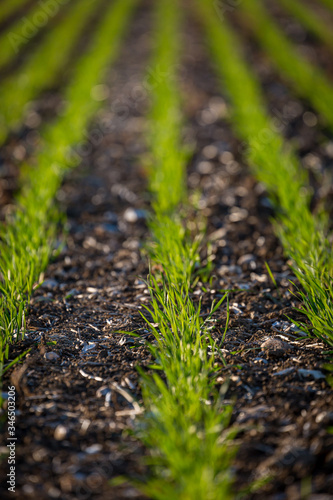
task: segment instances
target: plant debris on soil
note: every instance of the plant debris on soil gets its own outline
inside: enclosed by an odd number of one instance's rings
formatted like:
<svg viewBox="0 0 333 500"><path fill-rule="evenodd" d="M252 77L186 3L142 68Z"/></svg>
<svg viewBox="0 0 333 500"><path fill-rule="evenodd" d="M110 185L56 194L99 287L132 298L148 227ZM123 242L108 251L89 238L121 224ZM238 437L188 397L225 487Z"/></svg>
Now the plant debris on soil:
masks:
<svg viewBox="0 0 333 500"><path fill-rule="evenodd" d="M26 339L11 346L10 359L30 348L24 360L5 374L3 391L13 384L16 388L17 425L16 432L16 491L12 493L7 490L6 425L2 427L0 498L27 499L106 499L145 498L129 481L149 476L149 468L144 460L148 453L133 433L140 411L141 394L137 366L147 369L154 360L145 345L150 336L140 313L150 300L146 281L149 270L143 242L148 238L147 221L149 206L143 162L145 151L143 133L149 100L149 85L143 85L149 59L150 7L149 2L138 10L132 30L124 44L117 64L109 75L110 98L91 128L81 165L67 177L58 195L58 201L66 210L68 231L63 249L47 269L44 283L35 291L29 311ZM224 342L221 346L225 361L217 380L233 407L232 423L240 427L236 442L239 447L234 466L237 487L245 487L255 480L267 478L266 483L257 491L247 493L247 499L294 500L304 498L315 500L333 500L333 396L330 369L332 355L318 339L310 339L294 324L302 319L290 269L272 227L273 210L263 186L252 177L240 154L242 148L231 131L228 104L221 96L196 24L190 19L185 26L186 55L180 72L188 121L186 137L197 144L189 169L188 184L190 190L201 189L200 211L208 220L207 238L211 245L214 271L209 285L198 282L192 296L202 300L202 314L208 313L213 300L229 290L230 318ZM270 107L285 110L287 135L300 143L302 156L311 155L332 170L332 146L321 146L323 130L306 125L304 114L308 108L292 96L280 81L266 72L263 76ZM7 144L3 161L0 200L4 212L12 201L11 183L16 183L15 159L20 148L26 148L27 134ZM226 302L214 315L215 327L212 338L222 340L227 316ZM251 60L260 69L262 61L256 46L250 46ZM128 482L118 487L109 482L118 476L127 476ZM267 262L276 282L272 282L266 267ZM123 332L135 332L139 337L130 336Z"/></svg>

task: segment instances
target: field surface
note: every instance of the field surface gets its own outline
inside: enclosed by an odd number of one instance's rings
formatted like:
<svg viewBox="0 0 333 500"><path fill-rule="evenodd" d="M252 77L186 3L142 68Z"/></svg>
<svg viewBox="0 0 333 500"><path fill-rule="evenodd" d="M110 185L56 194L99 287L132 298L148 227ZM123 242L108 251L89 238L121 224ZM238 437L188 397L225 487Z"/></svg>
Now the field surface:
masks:
<svg viewBox="0 0 333 500"><path fill-rule="evenodd" d="M0 370L2 394L0 420L0 499L197 500L234 499L259 500L333 500L333 262L332 245L333 183L333 3L329 1L294 1L97 0L37 2L0 0L0 37L7 51L0 59ZM10 388L15 388L15 489L9 491L9 443Z"/></svg>

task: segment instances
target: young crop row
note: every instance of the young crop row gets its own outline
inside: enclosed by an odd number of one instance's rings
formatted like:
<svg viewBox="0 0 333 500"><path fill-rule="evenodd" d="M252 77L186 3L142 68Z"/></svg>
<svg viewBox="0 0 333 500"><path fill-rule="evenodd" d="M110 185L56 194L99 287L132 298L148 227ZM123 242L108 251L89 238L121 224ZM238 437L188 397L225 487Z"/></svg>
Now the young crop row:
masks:
<svg viewBox="0 0 333 500"><path fill-rule="evenodd" d="M306 174L299 165L296 155L284 141L266 111L266 107L259 84L252 70L246 62L236 35L227 24L216 17L211 3L198 0L198 5L217 70L233 105L233 122L240 138L247 143L247 158L256 175L266 186L276 207L277 218L275 227L287 254L294 260L293 269L303 288L301 292L304 303L304 311L312 324L314 334L333 345L333 284L332 280L333 266L333 256L328 229L328 221L325 213L315 215L310 212L310 197L309 182ZM260 11L255 8L257 29L262 25L258 20ZM268 24L267 38L276 32ZM287 49L282 42L280 53ZM231 53L229 47L234 47ZM287 51L284 57L288 57Z"/></svg>
<svg viewBox="0 0 333 500"><path fill-rule="evenodd" d="M144 431L141 436L144 442L151 450L151 461L156 471L156 476L140 487L149 497L162 500L173 498L207 500L232 498L230 464L235 449L230 446L230 436L223 434L231 413L231 408L223 404L223 398L214 388L218 347L211 337L211 315L204 321L201 316L200 303L194 303L191 298L191 287L194 277L195 265L199 263L200 229L197 236L192 235L187 226L186 214L189 202L186 191L186 169L189 150L183 145L180 91L177 82L177 72L181 43L179 29L179 5L177 0L158 0L156 9L154 54L152 68L165 76L154 85L150 118L149 148L151 155L151 164L149 170L149 184L153 199L153 213L150 223L152 241L150 251L153 269L160 269L150 273L149 282L151 302L146 319L155 341L150 344L150 349L156 361L152 375L143 374L143 396L145 404ZM221 305L222 298L211 313Z"/></svg>
<svg viewBox="0 0 333 500"><path fill-rule="evenodd" d="M333 130L333 89L331 83L322 70L311 63L295 49L294 45L280 29L264 7L262 0L242 0L239 8L239 12L264 50L268 55L278 70L291 84L295 93L308 100L311 105L318 111L328 126Z"/></svg>
<svg viewBox="0 0 333 500"><path fill-rule="evenodd" d="M82 0L74 3L59 24L47 34L45 38L30 55L23 66L18 69L0 83L1 106L0 125L0 146L4 142L9 132L19 128L27 105L32 99L36 98L41 91L55 84L60 77L63 69L70 58L71 52L96 8L102 1ZM61 50L59 43L61 39Z"/></svg>
<svg viewBox="0 0 333 500"><path fill-rule="evenodd" d="M71 148L80 142L84 136L87 125L100 105L100 101L92 99L92 89L102 82L109 65L116 57L120 41L137 0L117 0L110 5L94 34L87 52L79 60L74 69L72 78L64 93L65 106L60 117L43 131L40 146L34 162L25 167L22 179L23 188L18 198L15 211L7 218L6 222L0 229L0 271L3 278L0 287L0 377L3 373L5 361L8 357L8 347L13 338L19 339L24 335L26 308L29 302L33 288L38 281L41 273L45 268L53 251L59 217L54 201L55 196L66 170L79 162L79 156L71 154Z"/></svg>

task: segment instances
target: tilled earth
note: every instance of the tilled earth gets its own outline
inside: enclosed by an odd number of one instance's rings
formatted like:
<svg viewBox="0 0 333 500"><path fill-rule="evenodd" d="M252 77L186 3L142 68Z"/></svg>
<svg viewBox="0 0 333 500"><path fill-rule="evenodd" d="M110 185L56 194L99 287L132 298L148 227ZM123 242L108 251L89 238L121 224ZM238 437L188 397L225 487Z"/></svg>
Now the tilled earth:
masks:
<svg viewBox="0 0 333 500"><path fill-rule="evenodd" d="M26 338L12 348L11 357L31 348L26 358L6 375L3 390L14 384L17 391L17 486L14 494L7 491L6 477L8 466L6 458L1 461L1 498L117 499L144 498L129 482L122 486L112 486L109 480L120 475L142 480L150 474L144 460L148 453L134 434L140 422L140 383L136 367L147 369L153 360L145 345L149 335L141 315L150 299L145 282L148 272L148 262L144 245L149 236L146 223L149 207L145 171L147 153L144 142L145 118L154 81L163 76L149 71L151 14L148 2L138 12L117 64L109 74L110 98L92 126L89 139L79 150L83 162L65 181L57 199L67 213L67 230L64 248L48 267L43 285L36 290L31 304ZM302 319L289 266L272 228L273 208L262 185L255 181L240 154L245 147L234 138L229 122L230 110L220 91L196 24L189 20L184 34L187 51L180 73L188 122L184 138L195 146L188 176L188 185L191 192L201 189L198 212L207 219L207 240L211 249L202 259L214 262L209 283L198 283L193 293L194 300L202 298L202 313L207 314L213 301L229 290L230 318L222 350L226 363L217 380L218 385L229 384L225 399L234 406L232 421L240 430L235 442L239 447L234 467L238 488L245 487L255 480L267 477L267 483L257 491L246 495L247 499L298 499L327 500L333 498L333 396L327 364L332 362L327 347L317 340L308 339L293 323ZM311 173L316 200L326 197L330 190L321 188L318 179L332 171L333 144L318 126L313 126L315 113L294 97L264 62L256 46L248 44L248 53L263 82L270 109L278 109L281 128L299 145L304 165ZM3 155L2 173L11 172L12 183L16 186L15 159L22 148L28 150L27 133L8 144ZM227 315L226 302L215 315L214 337L222 341ZM2 211L8 210L13 190L3 188ZM269 264L277 285L270 278L264 262ZM6 449L6 427L4 423L2 454ZM127 335L125 331L139 333L138 339Z"/></svg>

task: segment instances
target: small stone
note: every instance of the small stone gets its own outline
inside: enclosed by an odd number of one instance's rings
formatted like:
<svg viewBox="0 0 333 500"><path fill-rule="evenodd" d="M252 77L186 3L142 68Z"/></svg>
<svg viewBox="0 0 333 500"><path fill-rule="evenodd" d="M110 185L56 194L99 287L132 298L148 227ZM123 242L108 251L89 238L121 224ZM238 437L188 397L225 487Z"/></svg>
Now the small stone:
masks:
<svg viewBox="0 0 333 500"><path fill-rule="evenodd" d="M239 222L247 218L248 216L248 211L245 209L235 206L233 206L230 211L229 218L230 222Z"/></svg>
<svg viewBox="0 0 333 500"><path fill-rule="evenodd" d="M257 406L250 408L242 410L239 414L237 418L237 422L239 423L243 423L249 420L258 420L258 419L266 417L268 414L272 412L271 408L265 405L257 405Z"/></svg>
<svg viewBox="0 0 333 500"><path fill-rule="evenodd" d="M237 284L237 285L240 290L250 290L251 288L251 286L250 285L245 283L243 284L244 283L241 283Z"/></svg>
<svg viewBox="0 0 333 500"><path fill-rule="evenodd" d="M100 444L97 443L87 447L84 451L88 454L94 454L100 452L102 449L103 448L101 444Z"/></svg>
<svg viewBox="0 0 333 500"><path fill-rule="evenodd" d="M270 338L261 344L261 350L265 352L270 356L275 357L279 357L286 353L291 347L289 344L277 338Z"/></svg>
<svg viewBox="0 0 333 500"><path fill-rule="evenodd" d="M200 174L205 175L210 174L213 172L214 168L213 164L211 162L207 161L203 161L199 162L196 168L196 169Z"/></svg>
<svg viewBox="0 0 333 500"><path fill-rule="evenodd" d="M206 159L211 160L215 158L218 155L219 151L216 145L212 144L210 145L205 146L202 152Z"/></svg>
<svg viewBox="0 0 333 500"><path fill-rule="evenodd" d="M317 125L318 121L318 120L315 114L309 111L306 111L303 115L303 117L302 117L305 124L306 125L309 127L314 127Z"/></svg>
<svg viewBox="0 0 333 500"><path fill-rule="evenodd" d="M32 456L35 461L38 462L42 462L46 459L48 455L48 451L44 448L38 448L32 452Z"/></svg>
<svg viewBox="0 0 333 500"><path fill-rule="evenodd" d="M41 287L47 289L47 290L51 290L55 289L58 285L58 282L56 280L52 279L47 279L42 283Z"/></svg>
<svg viewBox="0 0 333 500"><path fill-rule="evenodd" d="M217 269L217 273L221 276L224 276L228 274L233 274L233 275L237 274L241 275L242 271L241 267L236 265L232 265L228 266L226 265L222 265Z"/></svg>
<svg viewBox="0 0 333 500"><path fill-rule="evenodd" d="M61 496L61 491L57 488L51 485L47 492L49 498L60 498Z"/></svg>
<svg viewBox="0 0 333 500"><path fill-rule="evenodd" d="M48 352L44 354L45 359L49 361L55 361L61 357L55 352L51 352L53 351L49 352Z"/></svg>
<svg viewBox="0 0 333 500"><path fill-rule="evenodd" d="M123 216L126 221L126 222L133 223L134 223L141 219L145 219L146 218L146 214L144 210L140 210L136 209L130 207L126 209Z"/></svg>
<svg viewBox="0 0 333 500"><path fill-rule="evenodd" d="M327 412L324 411L324 412L319 413L316 417L315 419L316 423L320 423L324 421L326 421L326 423L328 423L327 420L328 420L327 417L328 416Z"/></svg>
<svg viewBox="0 0 333 500"><path fill-rule="evenodd" d="M268 363L267 360L259 357L258 357L254 359L254 363L266 364Z"/></svg>
<svg viewBox="0 0 333 500"><path fill-rule="evenodd" d="M239 304L237 303L235 303L230 306L230 310L231 310L236 314L243 314L243 312L240 308Z"/></svg>
<svg viewBox="0 0 333 500"><path fill-rule="evenodd" d="M25 495L30 496L34 495L35 492L33 486L28 484L24 484L22 487L22 490Z"/></svg>
<svg viewBox="0 0 333 500"><path fill-rule="evenodd" d="M321 371L317 370L302 369L298 369L298 373L303 377L310 377L316 380L323 379L325 379L326 378L324 374Z"/></svg>
<svg viewBox="0 0 333 500"><path fill-rule="evenodd" d="M84 343L84 345L81 351L82 354L86 354L89 351L95 349L96 345L96 343L90 342L86 343Z"/></svg>
<svg viewBox="0 0 333 500"><path fill-rule="evenodd" d="M246 265L253 261L255 261L255 256L251 254L244 254L246 255L242 255L238 260L237 263L239 266Z"/></svg>
<svg viewBox="0 0 333 500"><path fill-rule="evenodd" d="M67 428L61 424L57 426L54 433L54 438L59 441L63 440L67 435Z"/></svg>
<svg viewBox="0 0 333 500"><path fill-rule="evenodd" d="M287 368L278 372L273 373L272 377L273 376L284 376L289 374L293 372L294 371L294 367L290 367L288 368Z"/></svg>

